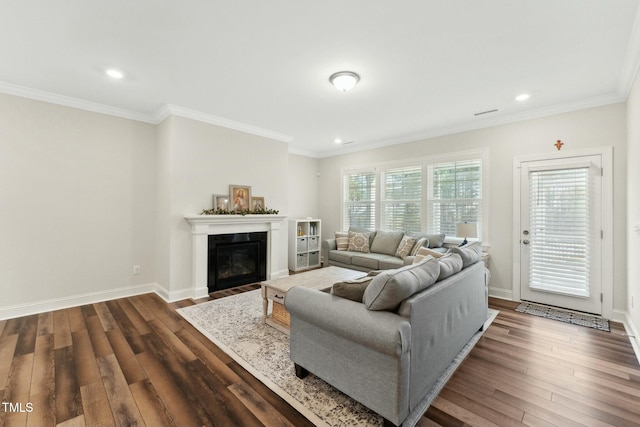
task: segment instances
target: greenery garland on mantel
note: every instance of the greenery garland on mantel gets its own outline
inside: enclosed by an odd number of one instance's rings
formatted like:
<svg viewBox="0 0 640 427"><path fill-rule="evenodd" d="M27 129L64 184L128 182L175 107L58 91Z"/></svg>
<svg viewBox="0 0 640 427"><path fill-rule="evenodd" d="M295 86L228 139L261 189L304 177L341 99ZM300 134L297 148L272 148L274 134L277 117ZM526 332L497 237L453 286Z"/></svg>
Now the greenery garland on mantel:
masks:
<svg viewBox="0 0 640 427"><path fill-rule="evenodd" d="M241 216L250 215L274 215L279 213L279 210L264 208L265 209L252 210L248 209L244 210L233 211L224 209L204 209L199 215L243 215Z"/></svg>

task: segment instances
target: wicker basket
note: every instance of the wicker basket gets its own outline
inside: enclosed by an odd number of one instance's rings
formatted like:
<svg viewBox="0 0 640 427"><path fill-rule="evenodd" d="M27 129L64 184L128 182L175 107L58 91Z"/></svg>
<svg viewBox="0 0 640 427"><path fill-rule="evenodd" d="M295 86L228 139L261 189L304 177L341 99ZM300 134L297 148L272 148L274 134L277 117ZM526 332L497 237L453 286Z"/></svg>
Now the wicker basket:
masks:
<svg viewBox="0 0 640 427"><path fill-rule="evenodd" d="M285 308L283 304L278 303L274 301L273 303L272 316L273 319L278 321L278 322L282 323L288 327L290 326L290 316L288 312Z"/></svg>

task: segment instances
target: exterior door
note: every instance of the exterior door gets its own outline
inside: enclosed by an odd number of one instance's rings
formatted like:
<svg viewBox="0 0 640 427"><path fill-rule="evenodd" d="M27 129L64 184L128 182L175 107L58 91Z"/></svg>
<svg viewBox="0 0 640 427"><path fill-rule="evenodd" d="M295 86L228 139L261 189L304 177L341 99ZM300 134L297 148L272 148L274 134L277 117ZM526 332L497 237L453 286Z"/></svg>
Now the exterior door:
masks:
<svg viewBox="0 0 640 427"><path fill-rule="evenodd" d="M520 283L521 299L591 313L602 314L602 161L600 155L583 156L521 163L520 240Z"/></svg>

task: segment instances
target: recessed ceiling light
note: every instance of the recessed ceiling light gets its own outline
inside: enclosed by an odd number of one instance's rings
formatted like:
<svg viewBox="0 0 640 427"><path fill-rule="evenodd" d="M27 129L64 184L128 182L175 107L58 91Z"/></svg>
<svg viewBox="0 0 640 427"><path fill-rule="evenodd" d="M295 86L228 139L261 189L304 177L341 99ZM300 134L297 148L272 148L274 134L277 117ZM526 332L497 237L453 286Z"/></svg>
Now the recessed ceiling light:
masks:
<svg viewBox="0 0 640 427"><path fill-rule="evenodd" d="M113 69L107 69L106 72L106 74L112 78L117 79L122 79L124 76L123 72L119 71L121 70Z"/></svg>
<svg viewBox="0 0 640 427"><path fill-rule="evenodd" d="M519 95L514 99L517 101L521 102L529 99L530 97L530 95L526 93Z"/></svg>
<svg viewBox="0 0 640 427"><path fill-rule="evenodd" d="M334 143L339 144L343 143L341 142L343 141L339 138L336 138L334 141Z"/></svg>

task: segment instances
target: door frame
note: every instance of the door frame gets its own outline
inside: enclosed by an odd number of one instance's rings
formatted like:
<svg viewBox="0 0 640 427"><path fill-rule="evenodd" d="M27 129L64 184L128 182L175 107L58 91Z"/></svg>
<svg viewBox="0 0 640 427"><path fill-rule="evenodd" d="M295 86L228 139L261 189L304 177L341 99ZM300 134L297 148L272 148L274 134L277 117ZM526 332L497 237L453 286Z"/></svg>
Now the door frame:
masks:
<svg viewBox="0 0 640 427"><path fill-rule="evenodd" d="M521 301L521 290L520 233L521 227L520 220L521 210L520 205L521 193L520 189L521 181L520 169L523 162L554 160L593 155L600 155L602 160L602 229L603 233L602 246L602 269L601 273L602 295L602 316L609 319L613 318L613 231L613 168L612 147L599 147L587 149L571 150L540 154L533 154L514 157L513 168L513 218L512 241L512 293L514 301Z"/></svg>

